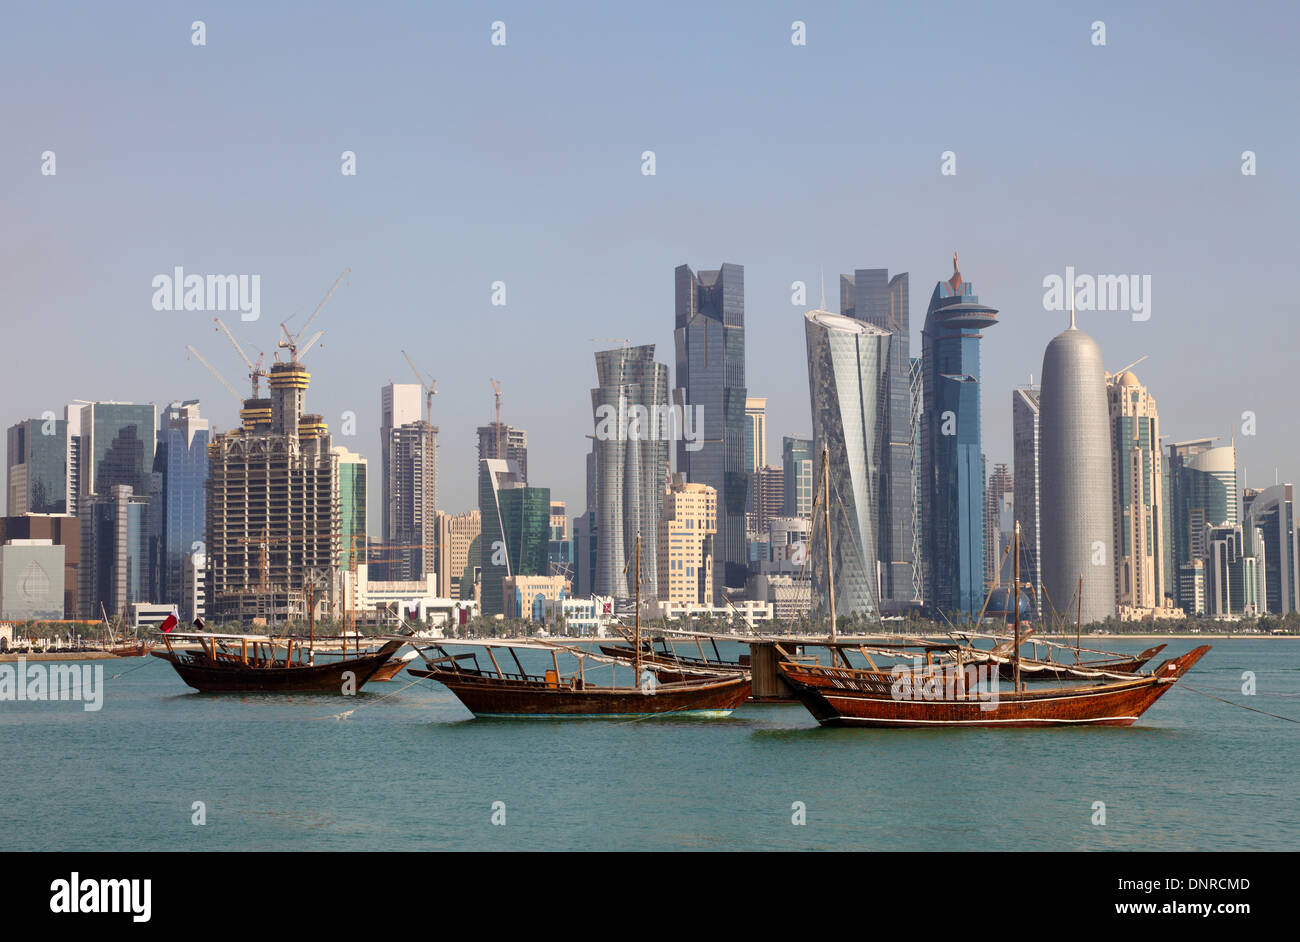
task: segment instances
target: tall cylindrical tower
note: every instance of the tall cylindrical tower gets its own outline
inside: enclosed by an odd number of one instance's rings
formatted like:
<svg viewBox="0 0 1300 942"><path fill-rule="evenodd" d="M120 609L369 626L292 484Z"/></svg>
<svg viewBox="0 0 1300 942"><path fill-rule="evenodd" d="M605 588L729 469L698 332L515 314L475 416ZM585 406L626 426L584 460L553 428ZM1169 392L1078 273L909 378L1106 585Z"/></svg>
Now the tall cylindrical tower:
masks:
<svg viewBox="0 0 1300 942"><path fill-rule="evenodd" d="M1052 340L1045 351L1042 372L1040 425L1041 523L1042 581L1051 605L1072 622L1078 612L1079 579L1082 575L1082 623L1087 623L1115 615L1114 553L1111 447L1105 374L1100 348L1093 339L1076 328L1072 309L1070 327Z"/></svg>
<svg viewBox="0 0 1300 942"><path fill-rule="evenodd" d="M888 400L888 356L891 332L858 320L818 310L805 313L814 449L814 480L821 480L822 447L829 449L831 531L830 535L837 613L844 614L878 612L881 589L878 542ZM824 535L816 532L812 548L812 579L815 605L825 602L829 584Z"/></svg>

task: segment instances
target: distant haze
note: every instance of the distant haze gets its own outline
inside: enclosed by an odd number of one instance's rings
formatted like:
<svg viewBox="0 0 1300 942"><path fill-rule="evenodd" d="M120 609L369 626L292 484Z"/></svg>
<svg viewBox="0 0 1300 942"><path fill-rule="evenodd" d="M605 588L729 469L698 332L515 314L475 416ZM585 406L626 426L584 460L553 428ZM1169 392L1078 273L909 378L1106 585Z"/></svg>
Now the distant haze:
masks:
<svg viewBox="0 0 1300 942"><path fill-rule="evenodd" d="M387 5L374 9L329 2L211 9L25 4L9 8L0 38L0 252L6 260L0 302L4 427L80 398L158 402L196 398L219 429L235 426L237 402L184 348L191 342L245 395L245 371L208 312L154 310L152 278L174 271L260 276L260 320L221 313L242 344L272 352L280 319L297 331L344 267L353 269L313 327L326 333L309 355L308 411L323 414L336 441L372 461L371 520L378 521L380 386L414 381L402 350L439 383L432 421L440 427L440 506L454 513L476 506L474 428L493 418L492 376L503 385L502 420L529 432L529 479L581 512L595 370L591 337L629 337L672 367L673 266L745 265L748 395L768 398L768 463L779 464L781 435L811 432L802 312L818 304L823 267L829 308L838 310L838 274L872 266L910 274L914 353L933 283L950 276L953 250L980 300L1001 311L982 343L984 444L990 462L1011 461L1011 388L1040 373L1044 348L1069 317L1044 308L1044 277L1065 272L1150 276L1149 321L1121 312L1079 311L1079 326L1099 342L1108 370L1150 354L1135 370L1159 402L1161 432L1175 439L1236 435L1244 484L1300 478L1295 392L1298 166L1297 8L1201 4L1080 7L948 5L697 4ZM205 16L207 46L190 45L190 20ZM1091 45L1090 22L1105 19L1107 46ZM790 44L794 18L806 21L807 46ZM507 45L490 44L492 20L507 23ZM793 281L807 283L807 305L791 305ZM356 437L339 435L346 411L357 413ZM1257 153L1257 175L1241 174L1244 150ZM340 173L343 151L356 153L356 176ZM955 152L956 176L940 175L943 152ZM57 154L57 174L40 174L44 151ZM643 151L655 151L656 175L641 174ZM1257 435L1240 433L1246 411L1256 413ZM505 282L507 304L491 304L495 281Z"/></svg>

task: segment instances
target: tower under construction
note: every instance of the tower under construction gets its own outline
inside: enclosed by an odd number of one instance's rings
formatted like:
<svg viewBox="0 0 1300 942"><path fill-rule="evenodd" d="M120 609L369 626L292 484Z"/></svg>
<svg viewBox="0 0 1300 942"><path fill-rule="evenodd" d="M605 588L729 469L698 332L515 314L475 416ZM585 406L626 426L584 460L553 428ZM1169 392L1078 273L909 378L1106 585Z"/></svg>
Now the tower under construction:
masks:
<svg viewBox="0 0 1300 942"><path fill-rule="evenodd" d="M263 618L273 622L304 614L304 588L313 575L324 576L316 585L331 586L340 555L341 508L337 456L331 454L331 438L321 415L303 413L310 374L294 355L293 362L274 364L269 372L270 399L248 398L240 412L242 428L218 435L209 448L206 534L208 571L208 613L218 620L249 620Z"/></svg>

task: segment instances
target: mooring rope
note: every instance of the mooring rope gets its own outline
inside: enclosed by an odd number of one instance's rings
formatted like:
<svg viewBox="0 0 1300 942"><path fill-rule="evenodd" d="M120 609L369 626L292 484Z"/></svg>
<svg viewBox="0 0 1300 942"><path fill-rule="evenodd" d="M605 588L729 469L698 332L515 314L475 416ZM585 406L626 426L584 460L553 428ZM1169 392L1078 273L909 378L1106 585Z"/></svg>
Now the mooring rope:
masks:
<svg viewBox="0 0 1300 942"><path fill-rule="evenodd" d="M152 655L147 654L143 656L146 658L145 663L137 665L127 670L115 674L108 678L108 680L114 680L131 673L144 667L149 665L150 662L163 660L153 658Z"/></svg>
<svg viewBox="0 0 1300 942"><path fill-rule="evenodd" d="M1235 707L1292 723L1300 724L1300 719L1275 714L1240 704L1195 688L1179 682L1174 686L1178 689L1183 689Z"/></svg>
<svg viewBox="0 0 1300 942"><path fill-rule="evenodd" d="M396 690L390 692L372 700L367 700L348 710L335 714L309 718L314 720L321 719L330 719L341 720L346 718L361 708L375 704L387 698L400 693L413 686L431 678L417 677L411 682Z"/></svg>

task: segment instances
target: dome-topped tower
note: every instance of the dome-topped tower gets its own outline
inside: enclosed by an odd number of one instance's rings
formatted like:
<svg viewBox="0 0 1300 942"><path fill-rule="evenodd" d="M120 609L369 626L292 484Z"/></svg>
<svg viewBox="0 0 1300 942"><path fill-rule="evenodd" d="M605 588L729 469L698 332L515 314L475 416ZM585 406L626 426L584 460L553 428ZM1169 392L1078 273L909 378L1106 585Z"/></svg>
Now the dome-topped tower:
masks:
<svg viewBox="0 0 1300 942"><path fill-rule="evenodd" d="M1040 452L1042 581L1049 601L1057 611L1073 620L1082 575L1082 620L1085 624L1112 616L1116 610L1113 560L1112 477L1106 374L1099 345L1091 337L1077 329L1073 301L1069 327L1050 342L1045 352L1042 371Z"/></svg>

